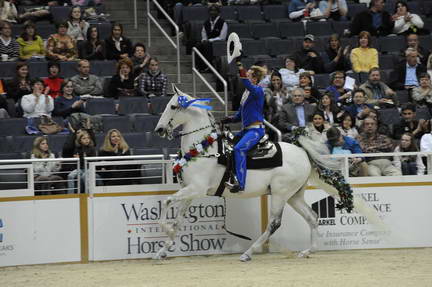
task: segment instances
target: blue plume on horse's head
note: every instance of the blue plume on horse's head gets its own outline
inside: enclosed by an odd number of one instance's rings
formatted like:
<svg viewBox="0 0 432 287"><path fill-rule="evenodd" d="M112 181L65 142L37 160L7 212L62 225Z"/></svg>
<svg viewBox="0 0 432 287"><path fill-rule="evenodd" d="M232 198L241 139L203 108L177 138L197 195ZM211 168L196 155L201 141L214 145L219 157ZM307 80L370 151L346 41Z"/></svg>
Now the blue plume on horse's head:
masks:
<svg viewBox="0 0 432 287"><path fill-rule="evenodd" d="M183 92L179 89L177 87L175 84L172 84L172 88L173 90L177 96L177 101L180 107L184 108L185 109L189 107L190 106L198 107L203 109L210 110L213 108L210 106L198 104L196 103L197 101L206 102L211 101L211 99L207 98L200 99L196 99L191 96L190 96Z"/></svg>

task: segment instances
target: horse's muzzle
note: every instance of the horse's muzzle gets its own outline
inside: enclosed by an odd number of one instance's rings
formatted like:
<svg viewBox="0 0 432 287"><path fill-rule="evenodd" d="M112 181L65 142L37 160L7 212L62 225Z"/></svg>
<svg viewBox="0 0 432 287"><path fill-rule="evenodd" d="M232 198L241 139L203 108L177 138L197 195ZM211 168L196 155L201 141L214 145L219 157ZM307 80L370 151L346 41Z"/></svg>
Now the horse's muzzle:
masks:
<svg viewBox="0 0 432 287"><path fill-rule="evenodd" d="M167 134L167 130L164 128L160 127L156 129L155 128L155 132L161 137L164 138Z"/></svg>

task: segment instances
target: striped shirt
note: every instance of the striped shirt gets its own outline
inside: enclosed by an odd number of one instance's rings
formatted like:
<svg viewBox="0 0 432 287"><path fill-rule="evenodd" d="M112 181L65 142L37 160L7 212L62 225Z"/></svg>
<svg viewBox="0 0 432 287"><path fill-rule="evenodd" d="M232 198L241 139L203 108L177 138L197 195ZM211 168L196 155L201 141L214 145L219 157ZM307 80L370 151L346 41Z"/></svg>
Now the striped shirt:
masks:
<svg viewBox="0 0 432 287"><path fill-rule="evenodd" d="M19 44L17 43L15 39L11 38L7 41L4 40L3 37L0 36L0 55L3 54L7 54L9 58L18 58L19 56Z"/></svg>
<svg viewBox="0 0 432 287"><path fill-rule="evenodd" d="M151 74L150 71L146 71L148 72L142 73L139 77L139 90L141 94L147 97L151 94L153 94L157 96L166 96L168 80L166 75L159 71L159 72L154 75Z"/></svg>

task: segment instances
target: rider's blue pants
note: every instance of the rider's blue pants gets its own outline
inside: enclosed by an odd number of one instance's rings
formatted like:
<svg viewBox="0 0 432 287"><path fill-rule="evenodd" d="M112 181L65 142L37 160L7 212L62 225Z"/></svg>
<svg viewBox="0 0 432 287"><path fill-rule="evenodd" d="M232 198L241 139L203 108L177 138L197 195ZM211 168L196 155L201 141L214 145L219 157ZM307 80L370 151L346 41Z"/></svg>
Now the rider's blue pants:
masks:
<svg viewBox="0 0 432 287"><path fill-rule="evenodd" d="M246 158L247 151L254 147L265 134L265 130L262 128L252 128L254 129L243 130L237 135L241 137L239 142L234 146L234 152L236 173L239 184L241 189L244 189L245 185L246 177L247 173Z"/></svg>

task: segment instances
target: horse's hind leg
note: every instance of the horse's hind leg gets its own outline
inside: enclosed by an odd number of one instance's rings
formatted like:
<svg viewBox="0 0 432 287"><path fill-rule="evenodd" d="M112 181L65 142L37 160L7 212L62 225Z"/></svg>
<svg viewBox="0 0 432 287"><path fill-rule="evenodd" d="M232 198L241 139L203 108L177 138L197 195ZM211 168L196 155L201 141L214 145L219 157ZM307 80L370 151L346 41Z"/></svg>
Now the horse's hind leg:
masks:
<svg viewBox="0 0 432 287"><path fill-rule="evenodd" d="M255 241L249 249L240 256L240 259L242 262L251 261L253 252L260 248L268 239L280 226L284 207L286 203L286 198L282 198L280 194L275 194L271 196L271 207L269 223L266 228L265 232Z"/></svg>
<svg viewBox="0 0 432 287"><path fill-rule="evenodd" d="M297 255L300 257L308 257L309 254L313 252L317 249L318 225L318 219L316 214L306 203L304 199L304 193L305 185L292 197L288 200L288 204L293 207L294 210L303 217L309 226L311 231L311 245L310 249L303 250Z"/></svg>

